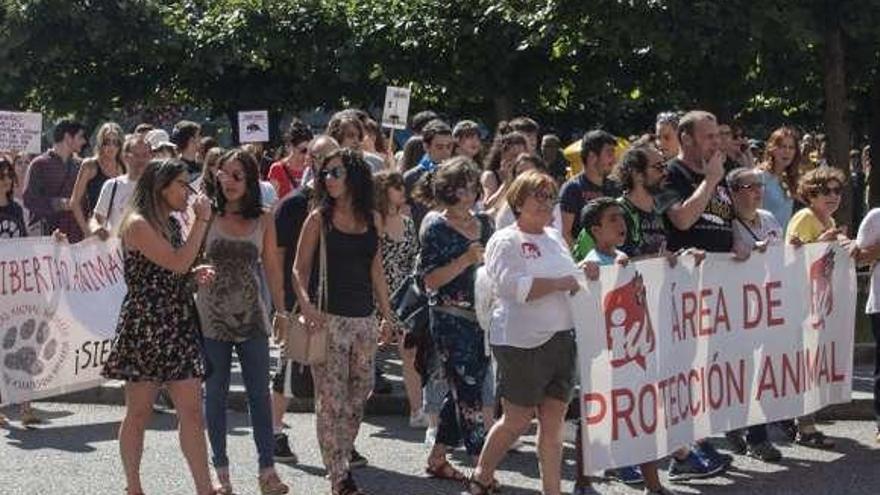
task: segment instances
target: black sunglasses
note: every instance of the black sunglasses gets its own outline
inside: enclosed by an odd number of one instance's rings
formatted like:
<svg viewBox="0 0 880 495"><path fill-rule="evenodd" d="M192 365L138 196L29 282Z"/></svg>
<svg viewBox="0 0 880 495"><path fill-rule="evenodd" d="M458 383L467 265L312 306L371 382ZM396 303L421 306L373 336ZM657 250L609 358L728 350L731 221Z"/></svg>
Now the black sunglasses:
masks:
<svg viewBox="0 0 880 495"><path fill-rule="evenodd" d="M345 168L342 166L336 166L336 167L325 169L320 172L320 176L325 179L329 178L340 179L345 176Z"/></svg>

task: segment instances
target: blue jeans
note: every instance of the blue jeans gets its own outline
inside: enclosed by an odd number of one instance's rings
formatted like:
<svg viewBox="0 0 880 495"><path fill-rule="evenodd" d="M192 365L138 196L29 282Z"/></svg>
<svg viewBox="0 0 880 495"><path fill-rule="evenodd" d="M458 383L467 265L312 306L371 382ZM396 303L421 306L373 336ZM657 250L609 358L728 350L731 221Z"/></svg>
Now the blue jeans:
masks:
<svg viewBox="0 0 880 495"><path fill-rule="evenodd" d="M205 389L206 419L208 434L213 453L212 461L215 468L223 468L229 465L227 454L227 397L229 391L233 348L235 349L241 365L243 378L248 400L248 405L259 462L260 469L274 467L274 442L269 385L269 348L268 337L258 337L239 343L228 342L205 338L205 356L212 370L206 381Z"/></svg>

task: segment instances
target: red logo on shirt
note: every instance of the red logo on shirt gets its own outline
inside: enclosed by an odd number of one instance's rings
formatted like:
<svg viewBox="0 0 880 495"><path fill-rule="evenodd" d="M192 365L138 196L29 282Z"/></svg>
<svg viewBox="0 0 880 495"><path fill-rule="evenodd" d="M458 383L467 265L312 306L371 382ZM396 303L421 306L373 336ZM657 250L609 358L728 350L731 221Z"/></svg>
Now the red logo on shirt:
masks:
<svg viewBox="0 0 880 495"><path fill-rule="evenodd" d="M521 251L524 258L529 259L536 259L542 256L539 248L536 244L529 242L523 242L521 245Z"/></svg>
<svg viewBox="0 0 880 495"><path fill-rule="evenodd" d="M604 301L607 347L612 352L611 361L612 367L617 368L621 367L632 361L636 362L642 369L646 369L646 355L654 351L656 343L656 339L646 304L646 290L642 276L637 272L630 281L606 294Z"/></svg>
<svg viewBox="0 0 880 495"><path fill-rule="evenodd" d="M833 286L832 282L834 266L834 250L829 246L826 250L824 254L811 264L809 272L811 293L811 307L810 311L812 328L817 329L825 329L825 318L829 317L833 309Z"/></svg>

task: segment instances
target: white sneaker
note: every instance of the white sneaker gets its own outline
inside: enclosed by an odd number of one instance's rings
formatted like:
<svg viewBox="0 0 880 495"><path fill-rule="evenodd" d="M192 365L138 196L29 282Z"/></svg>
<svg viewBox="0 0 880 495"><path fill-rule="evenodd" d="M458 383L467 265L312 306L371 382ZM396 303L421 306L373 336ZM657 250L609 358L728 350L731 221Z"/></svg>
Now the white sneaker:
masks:
<svg viewBox="0 0 880 495"><path fill-rule="evenodd" d="M409 421L409 426L412 428L424 428L428 427L429 421L429 417L421 410L416 413L410 416Z"/></svg>
<svg viewBox="0 0 880 495"><path fill-rule="evenodd" d="M426 430L424 444L429 447L433 447L436 441L437 431L437 426L428 426Z"/></svg>

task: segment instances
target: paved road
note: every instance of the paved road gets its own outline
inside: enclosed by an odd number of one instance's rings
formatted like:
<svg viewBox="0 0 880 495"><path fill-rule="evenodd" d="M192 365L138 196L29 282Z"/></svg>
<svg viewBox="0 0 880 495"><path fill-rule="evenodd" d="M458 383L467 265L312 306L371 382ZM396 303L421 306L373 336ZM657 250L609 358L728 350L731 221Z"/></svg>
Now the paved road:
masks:
<svg viewBox="0 0 880 495"><path fill-rule="evenodd" d="M116 433L123 409L119 406L42 403L37 406L51 421L35 430L23 430L15 421L6 429L0 429L0 495L68 494L106 495L123 493L124 483L117 455ZM742 493L781 494L880 494L880 446L874 443L874 423L841 421L822 427L827 433L838 438L840 448L835 453L782 445L785 459L777 465L759 463L744 457L737 457L734 469L726 475L702 483L676 486L681 493L735 494ZM371 466L355 472L360 485L372 495L449 495L459 493L461 487L453 483L428 480L421 474L426 451L421 443L423 431L408 428L403 417L395 416L368 417L356 446L370 459ZM174 415L160 413L155 418L147 437L143 469L147 494L170 495L192 493L182 457L177 449ZM280 474L293 486L295 494L324 494L329 492L320 460L314 433L314 416L310 414L289 414L286 419L302 462L296 466L280 465ZM237 492L243 495L259 493L255 481L256 459L246 414L231 413L230 455ZM540 494L540 486L534 453L534 437L527 437L521 451L509 456L498 475L508 495ZM596 486L602 494L636 494L641 492L615 483L601 482ZM573 478L573 449L566 447L565 480ZM455 463L466 465L464 455L457 455ZM571 481L565 481L564 490L571 490Z"/></svg>

